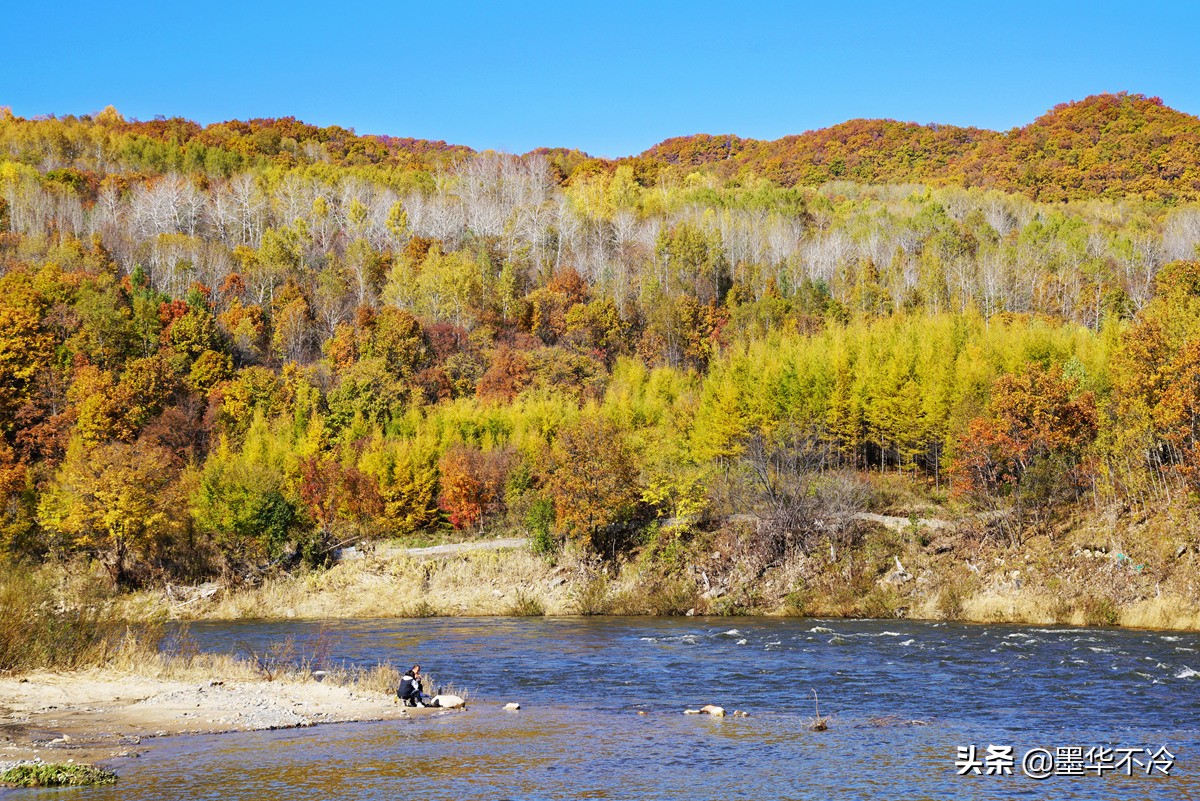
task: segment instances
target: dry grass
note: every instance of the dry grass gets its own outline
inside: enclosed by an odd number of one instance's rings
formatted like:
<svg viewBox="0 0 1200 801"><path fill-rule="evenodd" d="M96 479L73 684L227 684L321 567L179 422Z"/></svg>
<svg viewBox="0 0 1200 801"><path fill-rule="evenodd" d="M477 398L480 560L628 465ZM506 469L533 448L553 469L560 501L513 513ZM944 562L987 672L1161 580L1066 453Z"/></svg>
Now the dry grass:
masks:
<svg viewBox="0 0 1200 801"><path fill-rule="evenodd" d="M372 558L343 563L326 571L272 578L257 587L236 589L221 594L208 601L173 609L160 592L131 597L124 606L131 616L142 617L167 612L186 619L421 617L444 615L567 614L571 605L567 587L551 587L552 569L544 560L524 550L505 551L477 551L442 559L417 559L387 551Z"/></svg>
<svg viewBox="0 0 1200 801"><path fill-rule="evenodd" d="M1066 622L1058 619L1051 599L1031 593L1021 594L1001 594L986 592L966 599L962 606L962 613L957 619L970 622L1035 624L1044 625Z"/></svg>
<svg viewBox="0 0 1200 801"><path fill-rule="evenodd" d="M389 663L383 663L370 668L334 677L335 681L340 684L349 684L360 690L388 694L395 694L402 677L402 671Z"/></svg>
<svg viewBox="0 0 1200 801"><path fill-rule="evenodd" d="M543 601L536 595L520 589L505 609L505 615L513 617L539 617L545 615L545 607Z"/></svg>
<svg viewBox="0 0 1200 801"><path fill-rule="evenodd" d="M1118 624L1125 627L1200 630L1200 612L1195 603L1176 595L1163 595L1145 600L1119 610Z"/></svg>
<svg viewBox="0 0 1200 801"><path fill-rule="evenodd" d="M399 671L386 663L367 669L334 668L328 664L332 641L322 634L303 650L289 637L257 650L246 649L240 654L203 654L185 626L169 630L161 620L130 624L121 619L121 607L87 580L45 569L36 571L10 571L0 575L0 671L13 676L41 671L70 672L99 670L112 674L181 681L206 681L217 675L228 681L312 681L316 670L326 670L325 681L368 691L394 693L400 678Z"/></svg>
<svg viewBox="0 0 1200 801"><path fill-rule="evenodd" d="M183 657L150 649L147 645L133 641L118 650L109 660L98 666L109 672L172 681L206 681L216 675L227 681L263 681L277 679L299 680L299 674L281 670L270 675L264 674L257 664L245 658L229 654L200 654L190 657Z"/></svg>
<svg viewBox="0 0 1200 801"><path fill-rule="evenodd" d="M612 605L608 576L602 572L586 577L576 584L572 593L573 609L575 614L586 616L605 615L611 613Z"/></svg>
<svg viewBox="0 0 1200 801"><path fill-rule="evenodd" d="M653 567L627 566L618 579L609 579L580 554L564 553L556 566L524 550L505 551L477 551L440 559L416 559L395 552L338 565L326 571L271 578L256 587L235 589L184 607L172 606L162 593L141 593L124 600L123 609L131 618L144 619L174 616L183 619L346 618L455 616L526 616L592 614L680 614L697 605L699 595L694 582L681 576L667 576Z"/></svg>
<svg viewBox="0 0 1200 801"><path fill-rule="evenodd" d="M313 648L304 653L297 649L293 641L286 639L269 644L261 653L254 655L201 653L183 654L157 648L152 641L131 634L101 663L90 666L107 674L136 676L167 681L204 682L218 676L222 681L243 682L306 683L318 680L331 685L349 687L358 691L394 695L401 680L401 670L390 663L379 663L370 667L330 666L326 669L318 667L323 661Z"/></svg>
<svg viewBox="0 0 1200 801"><path fill-rule="evenodd" d="M194 619L476 616L524 616L589 614L674 615L694 608L701 614L739 613L888 618L903 615L910 618L1041 624L1110 625L1200 628L1196 605L1166 583L1159 598L1138 596L1155 585L1145 576L1129 570L1113 570L1106 560L1076 560L1061 543L1035 543L1016 553L997 548L935 555L932 548L899 541L891 532L868 536L859 552L840 551L834 563L821 550L804 559L789 560L759 576L728 573L729 595L705 601L695 578L641 559L625 563L611 574L579 554L561 554L555 565L524 551L479 551L444 559L417 560L395 552L336 566L329 571L274 578L257 587L235 590L176 611L179 615ZM173 611L162 595L142 594L123 600L122 613L136 619L163 619ZM895 553L919 580L900 585L881 584L878 578L892 566ZM1194 571L1179 573L1178 581L1191 580ZM1020 584L1010 578L1015 568L1020 569ZM699 562L708 554L698 553L688 557ZM981 569L968 571L968 560Z"/></svg>
<svg viewBox="0 0 1200 801"><path fill-rule="evenodd" d="M12 568L0 575L0 672L19 672L37 668L74 669L105 662L132 634L119 616L114 613L110 599L99 584L88 581L86 576L45 568L34 571Z"/></svg>
<svg viewBox="0 0 1200 801"><path fill-rule="evenodd" d="M567 547L549 561L526 550L474 551L441 558L414 558L395 548L379 548L367 557L320 571L272 577L256 587L227 589L211 597L175 604L161 591L113 597L98 576L76 566L41 569L28 576L0 576L0 670L46 665L65 670L113 660L130 636L152 640L163 620L615 614L639 615L706 614L770 614L956 620L1021 623L1200 628L1200 551L1184 533L1159 522L1118 525L1101 516L1012 548L960 531L939 533L929 541L882 529L867 529L856 544L831 551L826 544L755 572L736 559L736 531L662 541L614 566ZM271 663L292 664L296 660L282 653L245 655L271 674ZM886 581L898 557L913 578L901 582ZM727 588L719 597L701 597L710 586ZM141 622L134 632L125 621Z"/></svg>

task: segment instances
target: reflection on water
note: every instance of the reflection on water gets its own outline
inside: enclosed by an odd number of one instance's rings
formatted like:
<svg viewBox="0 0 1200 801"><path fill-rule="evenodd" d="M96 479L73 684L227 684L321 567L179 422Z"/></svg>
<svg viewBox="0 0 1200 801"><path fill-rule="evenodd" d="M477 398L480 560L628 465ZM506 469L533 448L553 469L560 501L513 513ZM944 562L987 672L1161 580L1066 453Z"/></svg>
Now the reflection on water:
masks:
<svg viewBox="0 0 1200 801"><path fill-rule="evenodd" d="M1156 632L955 625L892 621L834 621L735 619L588 619L442 619L334 622L338 658L358 664L419 662L440 679L473 689L477 699L469 712L409 721L174 739L157 746L143 758L117 765L123 780L117 788L54 793L53 798L124 799L446 799L691 798L788 799L930 798L1181 799L1197 795L1195 763L1200 737L1200 635ZM1057 777L1041 782L1017 775L956 777L956 746L1013 745L1018 755L1035 746L1168 746L1179 758L1171 777ZM197 625L191 630L206 650L230 650L293 634L301 641L318 636L319 623L239 623ZM750 718L683 716L683 708L711 702L752 712ZM822 695L822 713L835 715L829 732L809 732L812 687ZM920 719L930 725L871 725L883 715L900 722ZM521 713L505 713L498 708L509 699L523 703ZM23 790L13 797L41 797Z"/></svg>

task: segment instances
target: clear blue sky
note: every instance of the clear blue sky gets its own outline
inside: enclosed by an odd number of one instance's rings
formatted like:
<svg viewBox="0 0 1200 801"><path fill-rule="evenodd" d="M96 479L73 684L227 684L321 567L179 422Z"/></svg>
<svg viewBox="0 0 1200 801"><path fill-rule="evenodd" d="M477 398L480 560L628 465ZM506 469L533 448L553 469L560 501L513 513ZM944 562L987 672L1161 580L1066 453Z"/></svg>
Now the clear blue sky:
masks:
<svg viewBox="0 0 1200 801"><path fill-rule="evenodd" d="M95 112L111 103L128 117L183 116L205 123L227 119L292 115L319 125L338 124L364 132L430 138L515 153L542 146L577 147L597 155L616 156L640 152L665 137L703 132L771 139L864 116L1006 129L1025 124L1056 103L1120 89L1161 96L1169 106L1200 114L1200 2L823 2L608 2L604 3L424 2L163 2L58 1L9 3L0 40L0 102L22 116Z"/></svg>

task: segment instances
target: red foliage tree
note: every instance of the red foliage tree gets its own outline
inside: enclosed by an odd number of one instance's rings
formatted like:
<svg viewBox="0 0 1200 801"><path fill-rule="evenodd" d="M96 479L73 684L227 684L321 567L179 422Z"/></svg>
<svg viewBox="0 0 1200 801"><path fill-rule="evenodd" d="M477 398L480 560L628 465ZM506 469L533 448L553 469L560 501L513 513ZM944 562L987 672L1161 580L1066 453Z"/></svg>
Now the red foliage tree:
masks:
<svg viewBox="0 0 1200 801"><path fill-rule="evenodd" d="M356 468L344 466L333 457L310 456L301 463L300 478L300 495L320 533L323 547L333 545L346 527L360 528L382 513L383 504L376 480Z"/></svg>
<svg viewBox="0 0 1200 801"><path fill-rule="evenodd" d="M487 515L503 509L504 489L512 460L512 453L506 450L482 451L462 445L455 445L448 449L439 461L440 487L439 506L445 511L452 525L460 529L481 523Z"/></svg>
<svg viewBox="0 0 1200 801"><path fill-rule="evenodd" d="M480 380L476 392L480 399L498 399L506 403L510 402L529 384L530 378L529 360L524 353L501 346L496 352L488 368Z"/></svg>
<svg viewBox="0 0 1200 801"><path fill-rule="evenodd" d="M957 492L982 506L995 509L1008 505L1011 510L1009 531L1018 541L1030 514L1036 524L1046 523L1056 501L1079 490L1084 478L1080 467L1086 447L1094 440L1097 430L1097 410L1092 392L1078 392L1077 382L1064 376L1060 366L1047 369L1032 363L1019 373L1000 377L995 384L987 418L973 419L958 444L958 456L953 466Z"/></svg>

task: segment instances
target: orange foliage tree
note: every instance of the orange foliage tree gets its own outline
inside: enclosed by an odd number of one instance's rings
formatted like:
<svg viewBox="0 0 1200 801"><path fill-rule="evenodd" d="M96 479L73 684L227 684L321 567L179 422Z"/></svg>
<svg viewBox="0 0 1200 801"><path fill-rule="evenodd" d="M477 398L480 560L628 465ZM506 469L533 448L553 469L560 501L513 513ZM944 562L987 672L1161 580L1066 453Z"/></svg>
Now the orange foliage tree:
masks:
<svg viewBox="0 0 1200 801"><path fill-rule="evenodd" d="M1170 380L1153 412L1155 423L1171 452L1172 459L1180 473L1194 490L1200 489L1200 463L1198 463L1200 439L1200 340L1194 340L1187 344L1171 363L1169 371Z"/></svg>
<svg viewBox="0 0 1200 801"><path fill-rule="evenodd" d="M315 541L303 543L304 556L311 564L325 561L329 553L344 540L352 540L363 533L363 529L383 513L383 504L376 480L354 467L347 467L331 456L310 456L301 463L299 489L301 498L317 528Z"/></svg>
<svg viewBox="0 0 1200 801"><path fill-rule="evenodd" d="M1001 376L995 383L988 416L973 419L958 443L958 456L952 469L957 480L956 491L981 506L995 510L1007 507L1011 513L1007 518L1009 532L1018 543L1028 521L1038 526L1047 522L1055 504L1077 494L1084 479L1081 466L1085 449L1096 438L1097 412L1093 393L1078 391L1077 381L1064 376L1061 367L1045 368L1033 362L1017 374Z"/></svg>
<svg viewBox="0 0 1200 801"><path fill-rule="evenodd" d="M553 501L559 530L583 539L599 552L613 551L618 543L621 525L634 517L641 494L639 465L620 428L612 422L595 415L587 415L560 433L552 448L546 486Z"/></svg>
<svg viewBox="0 0 1200 801"><path fill-rule="evenodd" d="M439 505L455 528L460 529L481 523L487 515L502 508L505 484L512 458L510 451L482 451L459 444L449 447L439 461L440 486Z"/></svg>

